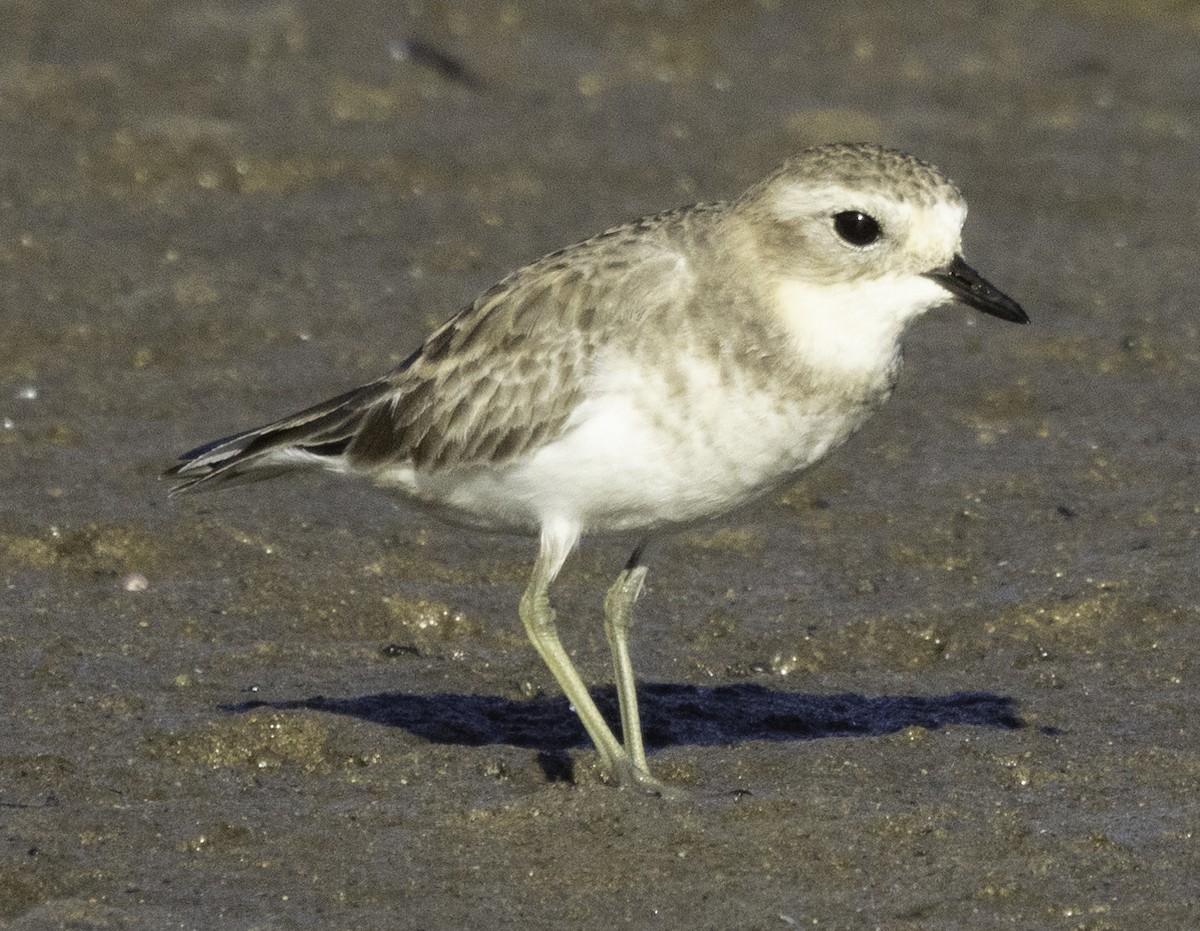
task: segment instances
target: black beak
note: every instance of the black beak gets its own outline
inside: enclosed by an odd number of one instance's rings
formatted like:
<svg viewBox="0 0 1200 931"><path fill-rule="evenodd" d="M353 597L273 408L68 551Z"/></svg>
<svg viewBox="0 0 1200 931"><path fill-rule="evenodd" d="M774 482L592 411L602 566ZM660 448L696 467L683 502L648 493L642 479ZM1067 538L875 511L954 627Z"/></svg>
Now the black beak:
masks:
<svg viewBox="0 0 1200 931"><path fill-rule="evenodd" d="M924 274L935 281L964 303L976 309L1004 320L1024 324L1029 322L1029 317L1018 303L993 286L962 259L959 254L946 266Z"/></svg>

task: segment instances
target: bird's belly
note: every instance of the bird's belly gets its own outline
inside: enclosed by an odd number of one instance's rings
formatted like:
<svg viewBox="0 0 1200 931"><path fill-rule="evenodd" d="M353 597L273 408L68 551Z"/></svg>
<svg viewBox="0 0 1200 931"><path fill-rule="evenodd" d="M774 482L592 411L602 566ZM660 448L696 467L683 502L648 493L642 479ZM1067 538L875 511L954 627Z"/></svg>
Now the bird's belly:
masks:
<svg viewBox="0 0 1200 931"><path fill-rule="evenodd" d="M522 459L495 465L481 465L427 474L411 473L392 481L418 500L449 510L462 522L498 529L533 532L552 518L569 521L586 532L646 530L701 521L745 504L827 454L861 423L861 409L831 409L829 405L790 403L771 393L747 391L712 393L687 398L687 403L656 403L654 397L624 393L605 395L584 401L561 436Z"/></svg>

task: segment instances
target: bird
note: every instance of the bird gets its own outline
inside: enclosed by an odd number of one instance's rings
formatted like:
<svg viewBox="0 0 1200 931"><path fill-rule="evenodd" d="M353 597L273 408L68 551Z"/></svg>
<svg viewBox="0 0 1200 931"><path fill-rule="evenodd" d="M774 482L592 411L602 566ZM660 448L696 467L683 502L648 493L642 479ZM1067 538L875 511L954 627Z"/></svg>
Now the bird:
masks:
<svg viewBox="0 0 1200 931"><path fill-rule="evenodd" d="M848 439L892 394L900 371L903 335L913 319L954 299L1005 322L1028 323L1024 309L966 263L960 247L967 202L943 172L915 156L870 143L836 143L805 149L735 199L700 203L650 215L546 255L504 277L434 331L397 366L377 379L276 421L197 446L164 474L176 478L172 496L292 473L322 471L364 479L457 524L537 538L536 558L517 610L527 635L587 730L607 781L661 795L675 793L649 772L628 640L636 602L646 581L645 543L665 533L706 522L780 489ZM639 542L604 598L604 631L611 651L620 722L619 738L597 706L558 635L549 588L583 535L623 534Z"/></svg>

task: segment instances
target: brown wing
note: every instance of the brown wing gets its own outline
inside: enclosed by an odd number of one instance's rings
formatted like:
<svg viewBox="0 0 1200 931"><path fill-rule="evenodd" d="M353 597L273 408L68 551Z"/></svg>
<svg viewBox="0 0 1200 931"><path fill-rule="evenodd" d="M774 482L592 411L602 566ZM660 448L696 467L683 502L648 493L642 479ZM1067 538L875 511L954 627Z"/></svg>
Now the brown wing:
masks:
<svg viewBox="0 0 1200 931"><path fill-rule="evenodd" d="M346 452L349 462L367 469L390 462L409 461L421 469L501 462L522 455L557 435L582 398L588 365L601 334L595 328L592 290L567 269L529 270L511 276L481 296L472 306L431 335L409 366L393 374L393 391L364 415Z"/></svg>
<svg viewBox="0 0 1200 931"><path fill-rule="evenodd" d="M184 479L172 492L268 477L300 467L351 468L371 472L392 463L409 462L423 471L502 462L523 455L558 436L583 397L596 348L622 335L634 339L638 319L661 301L684 301L691 282L679 272L680 258L660 242L645 242L645 230L631 225L550 256L507 277L432 334L418 351L385 377L269 425L207 444L184 455L185 461L166 473Z"/></svg>

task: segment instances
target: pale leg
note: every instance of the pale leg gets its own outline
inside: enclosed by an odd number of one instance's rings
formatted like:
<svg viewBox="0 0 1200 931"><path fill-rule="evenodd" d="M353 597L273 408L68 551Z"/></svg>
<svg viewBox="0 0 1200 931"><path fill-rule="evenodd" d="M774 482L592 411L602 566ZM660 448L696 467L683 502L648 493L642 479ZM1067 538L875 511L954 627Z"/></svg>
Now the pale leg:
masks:
<svg viewBox="0 0 1200 931"><path fill-rule="evenodd" d="M620 648L614 647L614 664L618 669L618 692L625 735L636 734L637 759L618 741L591 697L586 686L562 645L556 629L556 615L548 600L548 589L576 539L569 527L544 527L539 552L530 581L520 601L520 615L528 636L576 712L596 747L611 778L620 785L634 785L661 795L674 794L651 776L646 767L626 639L632 604L640 590L646 568L635 567L636 582L627 582L623 593L617 588L631 571L626 570L606 598L606 632L611 643L619 643ZM622 619L616 624L609 620L610 603L615 603ZM627 700L626 691L632 696L632 704ZM620 678L624 668L625 684Z"/></svg>
<svg viewBox="0 0 1200 931"><path fill-rule="evenodd" d="M634 766L649 773L644 749L634 674L628 647L628 634L632 624L632 610L642 588L648 567L637 565L640 547L607 593L605 600L605 632L611 651L620 711L625 750Z"/></svg>
<svg viewBox="0 0 1200 931"><path fill-rule="evenodd" d="M547 591L553 576L549 571L544 554L539 554L530 582L520 601L520 615L529 639L553 675L580 719L606 765L619 781L623 762L627 762L626 753L603 718L575 667L562 645L556 629L556 615L549 603Z"/></svg>

